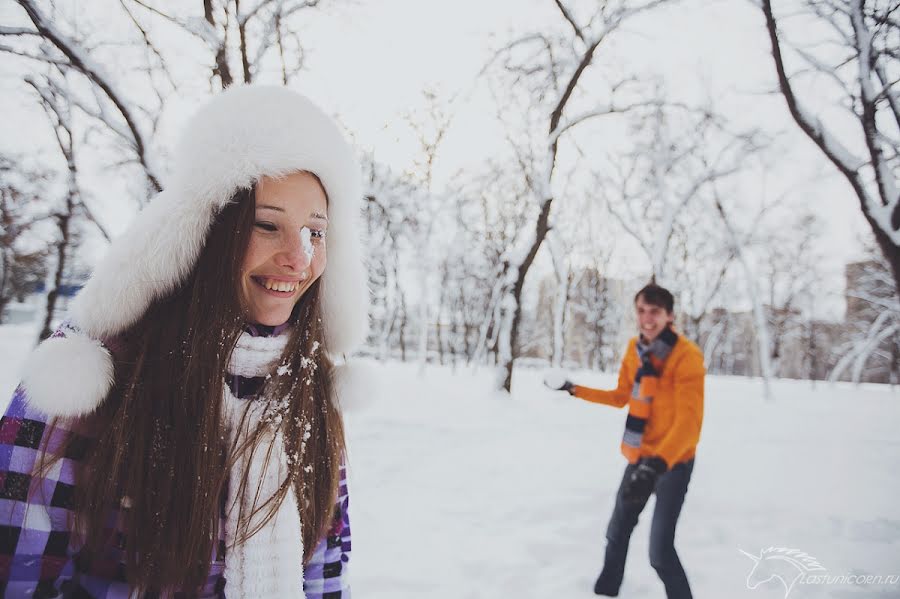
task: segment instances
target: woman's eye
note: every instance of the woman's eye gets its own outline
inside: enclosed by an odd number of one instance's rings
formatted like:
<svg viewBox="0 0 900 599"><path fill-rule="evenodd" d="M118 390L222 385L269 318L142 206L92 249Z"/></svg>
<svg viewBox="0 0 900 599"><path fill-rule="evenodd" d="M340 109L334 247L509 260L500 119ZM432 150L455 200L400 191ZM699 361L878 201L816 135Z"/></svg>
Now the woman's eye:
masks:
<svg viewBox="0 0 900 599"><path fill-rule="evenodd" d="M273 223L258 221L254 223L254 226L262 230L269 232L273 232L277 230L277 227Z"/></svg>
<svg viewBox="0 0 900 599"><path fill-rule="evenodd" d="M310 229L311 238L317 241L321 241L325 239L327 232L323 229Z"/></svg>

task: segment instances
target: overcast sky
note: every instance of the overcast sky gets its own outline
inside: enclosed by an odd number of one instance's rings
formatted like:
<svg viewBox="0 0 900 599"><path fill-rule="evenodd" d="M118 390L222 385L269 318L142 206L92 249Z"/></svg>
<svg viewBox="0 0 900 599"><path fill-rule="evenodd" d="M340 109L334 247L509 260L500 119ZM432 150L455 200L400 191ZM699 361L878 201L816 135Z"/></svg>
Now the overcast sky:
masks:
<svg viewBox="0 0 900 599"><path fill-rule="evenodd" d="M438 166L438 177L450 177L460 165L473 164L489 156L502 141L487 94L472 87L474 79L495 48L516 34L560 19L552 0L457 0L450 2L411 0L382 0L358 3L339 12L344 16L319 25L305 34L310 41L309 69L299 80L302 87L338 113L350 129L358 133L361 144L375 149L379 158L401 169L409 164L416 148L415 139L402 115L422 108L422 89L431 88L450 95L460 90L464 91ZM791 201L815 203L828 223L835 260L856 254L858 233L867 229L851 190L792 122L780 95L768 93L775 89L774 71L761 11L745 0L725 0L709 2L680 2L630 22L625 33L601 54L599 60L619 60L634 75L655 74L665 77L668 92L678 99L701 104L707 96L715 99L716 107L741 126L757 126L777 135L778 142L787 148L783 173L777 173L767 193L793 189ZM821 93L806 87L810 104L823 109Z"/></svg>
<svg viewBox="0 0 900 599"><path fill-rule="evenodd" d="M374 151L378 159L401 171L410 168L418 145L404 117L424 110L423 90L432 89L443 97L457 96L452 125L436 166L436 183L439 188L460 169L479 164L504 144L490 97L475 77L497 47L523 32L562 22L552 0L351 0L347 2L323 0L321 10L300 33L307 50L306 66L294 85L340 118L362 148ZM758 193L779 194L789 190L789 202L813 204L826 221L829 240L826 249L836 274L844 261L857 256L859 233L867 229L851 190L793 124L780 95L770 93L776 83L761 11L746 0L687 1L676 3L633 20L603 48L597 60L636 77L662 76L671 98L699 104L712 97L716 107L741 127L764 127L784 148L784 158ZM1 137L0 146L4 151L26 149L49 139L46 126L29 119L41 118L38 111L23 111L23 88L9 59L4 59L1 109L25 116L5 125L18 133ZM176 129L188 113L175 105L166 119L170 129ZM818 90L805 86L812 107L818 111L828 107ZM21 10L8 1L0 10L0 19L21 14ZM120 230L128 210L111 218L111 228ZM157 140L165 146L172 140ZM841 284L835 274L835 289Z"/></svg>

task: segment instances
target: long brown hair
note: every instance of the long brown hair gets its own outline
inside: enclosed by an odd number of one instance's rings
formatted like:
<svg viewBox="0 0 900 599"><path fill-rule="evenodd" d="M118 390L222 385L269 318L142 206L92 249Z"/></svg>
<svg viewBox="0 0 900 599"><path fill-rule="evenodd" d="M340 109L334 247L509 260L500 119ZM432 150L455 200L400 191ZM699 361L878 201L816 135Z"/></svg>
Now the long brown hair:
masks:
<svg viewBox="0 0 900 599"><path fill-rule="evenodd" d="M85 536L80 558L88 562L110 543L109 517L118 508L124 539L126 578L133 587L146 590L174 588L193 593L205 582L218 539L218 528L226 485L239 485L239 494L252 497L260 485L243 474L240 481L228 480L229 470L241 451L263 451L274 430L281 433L288 459L288 474L275 496L252 503L252 512L240 515L242 526L234 537L242 540L258 531L247 528L250 518L260 515L270 520L291 487L296 490L301 520L304 554L307 560L331 523L338 490L340 464L345 447L341 414L332 401L333 389L321 309L319 280L309 287L293 310L291 332L280 363L289 366L267 380L260 397L288 397L290 401L268 402L263 409L277 418L264 418L243 446L226 447L223 413L224 376L233 349L245 325L239 290L242 262L256 218L254 190L241 190L216 218L192 273L170 294L155 300L145 314L121 339L123 350L115 356L115 385L103 405L80 425L93 433L89 448L76 476L73 528Z"/></svg>

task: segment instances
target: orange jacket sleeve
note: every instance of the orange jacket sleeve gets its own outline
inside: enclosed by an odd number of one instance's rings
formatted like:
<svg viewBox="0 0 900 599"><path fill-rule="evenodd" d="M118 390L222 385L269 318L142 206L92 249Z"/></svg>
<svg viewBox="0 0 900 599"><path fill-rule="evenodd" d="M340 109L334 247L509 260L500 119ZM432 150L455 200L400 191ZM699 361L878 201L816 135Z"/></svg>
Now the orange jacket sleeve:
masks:
<svg viewBox="0 0 900 599"><path fill-rule="evenodd" d="M573 395L577 397L594 403L598 403L620 408L628 404L633 389L635 373L629 371L628 364L629 362L628 357L630 352L634 352L633 343L629 343L627 350L622 362L619 373L618 386L612 390L601 390L583 386L575 385L572 390Z"/></svg>
<svg viewBox="0 0 900 599"><path fill-rule="evenodd" d="M699 440L703 414L704 386L705 370L702 354L697 351L690 351L677 366L674 376L674 402L675 410L674 421L668 432L662 439L657 448L659 455L670 468L689 448L696 446Z"/></svg>

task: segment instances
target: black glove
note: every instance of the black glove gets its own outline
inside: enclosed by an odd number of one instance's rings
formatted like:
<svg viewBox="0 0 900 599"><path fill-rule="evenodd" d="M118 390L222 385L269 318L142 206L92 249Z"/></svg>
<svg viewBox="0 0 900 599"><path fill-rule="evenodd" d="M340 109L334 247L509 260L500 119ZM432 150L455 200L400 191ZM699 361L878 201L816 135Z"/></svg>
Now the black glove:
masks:
<svg viewBox="0 0 900 599"><path fill-rule="evenodd" d="M547 377L549 378L545 378L544 383L547 387L554 390L565 391L572 394L572 390L575 386L572 382L567 379L556 379L552 377Z"/></svg>
<svg viewBox="0 0 900 599"><path fill-rule="evenodd" d="M647 501L654 490L657 479L662 474L667 471L666 462L657 456L641 458L638 462L637 467L633 470L623 486L622 497L625 502L632 503L643 503Z"/></svg>

